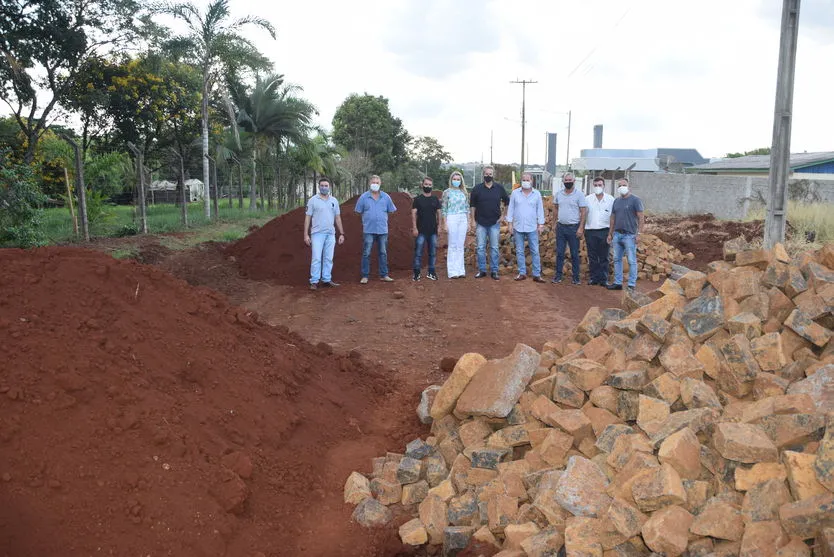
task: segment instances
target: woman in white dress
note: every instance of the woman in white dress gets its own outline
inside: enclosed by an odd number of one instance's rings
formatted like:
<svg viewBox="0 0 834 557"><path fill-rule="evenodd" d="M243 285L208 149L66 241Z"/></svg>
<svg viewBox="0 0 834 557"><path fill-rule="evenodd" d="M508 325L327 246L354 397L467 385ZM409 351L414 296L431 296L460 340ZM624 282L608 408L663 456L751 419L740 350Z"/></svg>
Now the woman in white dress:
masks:
<svg viewBox="0 0 834 557"><path fill-rule="evenodd" d="M443 192L441 202L442 230L448 234L447 265L447 274L450 279L465 278L464 246L469 228L469 199L463 176L460 172L455 171L450 175L448 188Z"/></svg>

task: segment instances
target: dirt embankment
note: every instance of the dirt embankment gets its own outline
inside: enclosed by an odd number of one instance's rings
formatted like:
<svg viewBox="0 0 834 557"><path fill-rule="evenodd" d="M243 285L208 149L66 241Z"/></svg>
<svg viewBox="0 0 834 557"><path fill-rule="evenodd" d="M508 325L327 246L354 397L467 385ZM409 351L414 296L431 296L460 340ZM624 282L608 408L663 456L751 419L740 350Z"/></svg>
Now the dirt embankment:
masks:
<svg viewBox="0 0 834 557"><path fill-rule="evenodd" d="M17 556L156 555L224 556L229 555L393 555L401 546L392 533L370 538L351 524L340 494L346 470L367 468L370 456L405 442L421 429L413 415L394 411L413 402L415 394L398 392L390 371L366 363L360 354L336 355L326 346L313 346L287 330L263 325L256 315L229 305L223 296L204 288L194 288L158 269L80 249L52 248L31 251L0 251L0 333L3 355L0 373L0 554Z"/></svg>
<svg viewBox="0 0 834 557"><path fill-rule="evenodd" d="M311 253L309 248L303 241L303 230L305 211L303 207L275 218L228 248L227 253L235 257L244 276L257 280L271 280L280 284L303 285L309 281ZM361 216L354 212L358 196L341 203L341 216L345 233L345 244L336 246L334 257L333 280L338 282L359 280L363 240ZM398 211L389 215L388 262L391 271L403 271L412 269L413 245L411 212L412 200L408 193L396 192L390 194ZM372 254L371 276L377 276L375 250Z"/></svg>

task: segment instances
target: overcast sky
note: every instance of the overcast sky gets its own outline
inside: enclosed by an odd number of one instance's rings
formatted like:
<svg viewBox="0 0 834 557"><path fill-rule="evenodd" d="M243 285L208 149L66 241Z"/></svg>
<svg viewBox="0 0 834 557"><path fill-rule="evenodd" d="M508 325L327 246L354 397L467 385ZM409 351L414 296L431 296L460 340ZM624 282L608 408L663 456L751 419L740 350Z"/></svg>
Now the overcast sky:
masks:
<svg viewBox="0 0 834 557"><path fill-rule="evenodd" d="M301 85L320 111L319 122L329 129L335 109L349 93L384 95L411 134L435 136L451 153L455 161L489 160L490 132L494 132L493 159L497 162L519 162L522 86L508 83L518 78L539 81L527 87L527 137L530 163L544 163L546 131L558 133L558 162L565 162L568 125L567 111L572 111L570 157L578 157L581 149L592 147L593 125L604 124L604 148L697 148L704 157L719 157L731 151L749 150L771 144L782 1L776 0L580 0L337 0L257 2L230 0L235 15L255 14L269 19L278 30L277 42L252 30L257 43L289 81ZM834 0L802 0L794 105L792 152L834 150Z"/></svg>

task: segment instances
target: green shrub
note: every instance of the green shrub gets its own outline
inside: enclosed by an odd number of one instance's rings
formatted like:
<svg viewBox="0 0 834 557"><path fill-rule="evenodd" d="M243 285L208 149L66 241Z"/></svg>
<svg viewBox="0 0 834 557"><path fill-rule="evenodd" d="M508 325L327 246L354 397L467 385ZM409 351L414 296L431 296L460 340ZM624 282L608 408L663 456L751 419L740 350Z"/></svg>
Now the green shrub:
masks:
<svg viewBox="0 0 834 557"><path fill-rule="evenodd" d="M0 151L0 243L25 248L44 245L48 242L42 227L43 211L42 206L46 199L37 186L31 168L25 165L14 164L7 160L7 151Z"/></svg>

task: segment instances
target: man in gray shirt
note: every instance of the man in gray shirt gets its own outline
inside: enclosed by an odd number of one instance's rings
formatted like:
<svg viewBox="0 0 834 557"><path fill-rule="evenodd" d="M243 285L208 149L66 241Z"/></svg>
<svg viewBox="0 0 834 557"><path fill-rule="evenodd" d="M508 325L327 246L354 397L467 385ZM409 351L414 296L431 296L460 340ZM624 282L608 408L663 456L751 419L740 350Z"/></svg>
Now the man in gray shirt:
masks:
<svg viewBox="0 0 834 557"><path fill-rule="evenodd" d="M614 200L610 222L608 238L608 243L614 246L614 282L608 285L609 290L622 290L623 272L622 258L625 252L629 265L628 288L632 289L636 286L637 276L637 243L644 224L644 210L642 201L630 193L628 180L624 178L617 181L619 197Z"/></svg>
<svg viewBox="0 0 834 557"><path fill-rule="evenodd" d="M339 231L338 243L343 245L344 235L338 200L330 195L331 184L328 178L320 177L318 184L318 195L311 197L308 201L305 215L304 230L304 241L307 245L312 247L310 290L316 290L320 284L327 287L335 287L339 285L332 280L333 257L336 241L335 230L337 226Z"/></svg>
<svg viewBox="0 0 834 557"><path fill-rule="evenodd" d="M555 217L557 222L556 265L555 274L552 283L562 283L566 244L570 249L572 266L573 284L580 284L580 240L583 236L588 207L587 201L583 193L574 187L575 179L574 175L568 171L563 177L564 189L556 193L554 197Z"/></svg>

